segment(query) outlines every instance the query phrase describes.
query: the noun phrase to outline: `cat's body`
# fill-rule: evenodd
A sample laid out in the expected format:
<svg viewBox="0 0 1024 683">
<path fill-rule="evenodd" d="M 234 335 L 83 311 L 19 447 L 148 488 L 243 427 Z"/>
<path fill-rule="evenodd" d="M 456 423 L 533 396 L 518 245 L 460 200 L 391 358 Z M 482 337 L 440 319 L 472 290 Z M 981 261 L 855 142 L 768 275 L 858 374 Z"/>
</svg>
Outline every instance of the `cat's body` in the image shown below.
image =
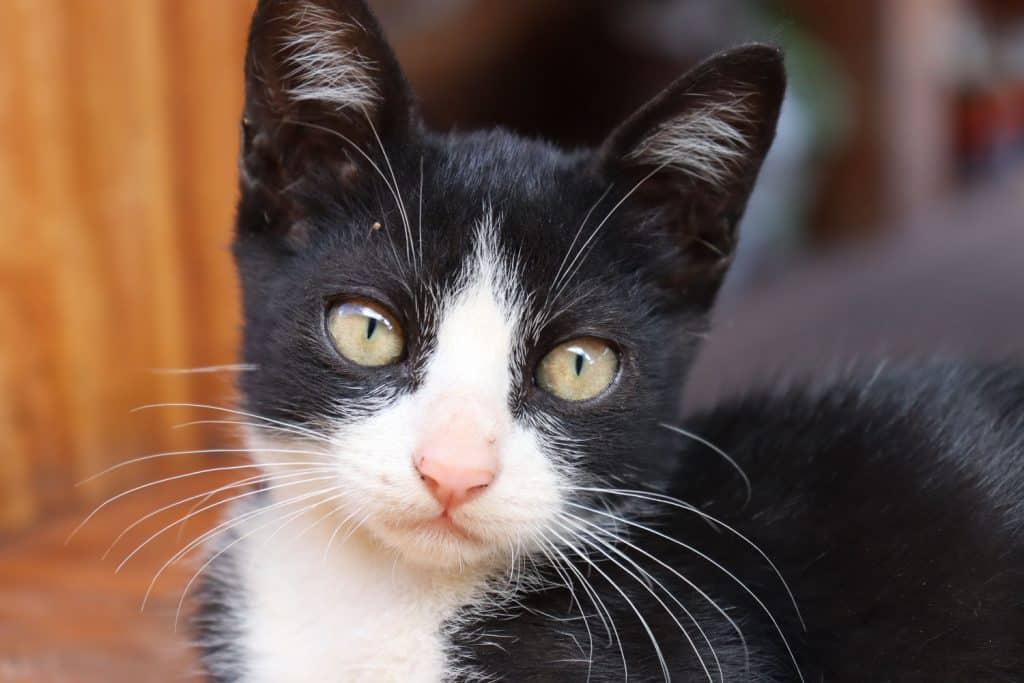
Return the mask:
<svg viewBox="0 0 1024 683">
<path fill-rule="evenodd" d="M 602 148 L 571 153 L 501 132 L 443 136 L 424 131 L 409 91 L 372 15 L 356 0 L 267 0 L 259 3 L 250 36 L 235 253 L 241 274 L 245 315 L 244 423 L 263 489 L 216 527 L 196 624 L 205 664 L 217 683 L 470 680 L 711 681 L 1014 680 L 1024 669 L 1020 542 L 1024 379 L 1019 371 L 944 368 L 885 372 L 815 393 L 755 397 L 676 426 L 681 386 L 734 246 L 736 225 L 772 136 L 785 85 L 780 56 L 775 49 L 753 45 L 718 55 L 676 82 L 609 136 Z"/>
</svg>

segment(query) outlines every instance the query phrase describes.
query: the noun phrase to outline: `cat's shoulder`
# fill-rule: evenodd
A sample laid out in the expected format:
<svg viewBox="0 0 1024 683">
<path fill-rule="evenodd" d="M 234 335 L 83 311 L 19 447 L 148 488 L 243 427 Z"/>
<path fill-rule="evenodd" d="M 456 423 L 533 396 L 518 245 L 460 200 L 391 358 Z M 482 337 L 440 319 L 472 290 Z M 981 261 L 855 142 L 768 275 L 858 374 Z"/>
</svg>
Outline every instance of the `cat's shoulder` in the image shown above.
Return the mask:
<svg viewBox="0 0 1024 683">
<path fill-rule="evenodd" d="M 865 371 L 849 371 L 824 381 L 749 393 L 684 422 L 683 426 L 701 441 L 688 439 L 679 461 L 679 472 L 670 488 L 677 494 L 712 501 L 728 510 L 752 496 L 752 509 L 786 509 L 797 517 L 804 514 L 845 524 L 851 510 L 858 510 L 865 533 L 878 533 L 868 520 L 882 524 L 898 515 L 949 518 L 949 526 L 982 526 L 998 518 L 1001 530 L 1024 535 L 1024 365 L 1006 364 L 933 363 L 918 365 L 884 365 Z"/>
<path fill-rule="evenodd" d="M 669 492 L 741 530 L 778 564 L 799 604 L 808 628 L 803 637 L 814 653 L 808 669 L 826 672 L 828 680 L 992 680 L 1020 670 L 1024 657 L 1018 636 L 1024 626 L 1024 553 L 1024 368 L 1012 365 L 931 364 L 920 366 L 888 366 L 844 375 L 822 383 L 752 394 L 722 405 L 684 424 L 706 444 L 692 441 L 683 451 L 680 471 Z M 719 532 L 705 530 L 682 509 L 670 523 L 674 535 L 683 534 L 729 558 L 741 544 Z M 745 581 L 758 585 L 772 576 L 753 556 L 736 555 L 729 566 L 743 567 Z M 749 498 L 737 467 L 749 480 Z"/>
<path fill-rule="evenodd" d="M 990 364 L 936 362 L 925 364 L 881 364 L 873 368 L 848 370 L 818 381 L 797 384 L 781 382 L 772 388 L 749 392 L 734 400 L 727 400 L 687 421 L 706 438 L 712 436 L 746 448 L 771 448 L 778 444 L 816 446 L 824 458 L 830 449 L 820 447 L 839 442 L 855 447 L 873 448 L 882 453 L 889 451 L 951 449 L 961 452 L 985 451 L 994 441 L 1024 440 L 1024 365 L 1012 363 Z M 990 453 L 990 457 L 1006 457 L 1007 452 Z"/>
</svg>

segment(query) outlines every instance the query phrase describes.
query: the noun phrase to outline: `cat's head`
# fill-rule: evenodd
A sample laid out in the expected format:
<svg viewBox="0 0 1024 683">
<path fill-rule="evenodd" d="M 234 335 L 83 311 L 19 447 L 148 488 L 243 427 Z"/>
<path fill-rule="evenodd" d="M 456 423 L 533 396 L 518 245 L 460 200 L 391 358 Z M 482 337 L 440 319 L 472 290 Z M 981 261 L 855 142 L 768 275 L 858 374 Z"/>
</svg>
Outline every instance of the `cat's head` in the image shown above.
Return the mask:
<svg viewBox="0 0 1024 683">
<path fill-rule="evenodd" d="M 269 481 L 284 514 L 314 502 L 364 536 L 414 562 L 441 567 L 485 562 L 556 539 L 564 503 L 589 497 L 577 487 L 654 486 L 676 465 L 659 423 L 674 418 L 685 373 L 734 249 L 737 224 L 772 136 L 785 85 L 781 56 L 770 47 L 750 46 L 719 54 L 682 77 L 617 129 L 599 149 L 568 152 L 503 132 L 442 135 L 424 129 L 415 102 L 373 15 L 357 0 L 280 0 L 260 2 L 253 20 L 246 63 L 246 102 L 242 128 L 241 191 L 235 247 L 244 294 L 244 360 L 256 367 L 240 380 L 246 409 L 273 421 L 251 430 L 255 456 L 283 475 L 293 462 L 309 463 L 306 474 Z"/>
</svg>

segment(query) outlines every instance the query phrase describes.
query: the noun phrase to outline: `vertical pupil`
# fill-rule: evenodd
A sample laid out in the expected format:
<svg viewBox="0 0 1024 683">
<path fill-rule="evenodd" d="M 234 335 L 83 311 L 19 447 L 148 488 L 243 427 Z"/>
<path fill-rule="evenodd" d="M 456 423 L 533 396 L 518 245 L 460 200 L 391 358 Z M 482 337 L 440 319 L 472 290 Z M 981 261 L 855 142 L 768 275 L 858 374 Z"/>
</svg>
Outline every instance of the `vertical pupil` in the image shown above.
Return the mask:
<svg viewBox="0 0 1024 683">
<path fill-rule="evenodd" d="M 371 317 L 368 317 L 367 320 L 366 339 L 371 339 L 376 329 L 378 322 L 377 320 Z"/>
<path fill-rule="evenodd" d="M 584 359 L 583 354 L 577 353 L 575 359 L 575 371 L 577 376 L 581 375 L 582 370 L 584 365 Z"/>
</svg>

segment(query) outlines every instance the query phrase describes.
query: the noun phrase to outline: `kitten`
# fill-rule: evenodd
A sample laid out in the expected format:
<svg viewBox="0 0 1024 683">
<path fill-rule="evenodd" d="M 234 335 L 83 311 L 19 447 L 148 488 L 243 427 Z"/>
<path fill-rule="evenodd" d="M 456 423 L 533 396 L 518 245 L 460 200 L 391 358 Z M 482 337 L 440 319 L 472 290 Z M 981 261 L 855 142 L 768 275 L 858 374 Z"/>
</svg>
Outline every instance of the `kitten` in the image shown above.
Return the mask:
<svg viewBox="0 0 1024 683">
<path fill-rule="evenodd" d="M 735 244 L 737 223 L 771 139 L 784 89 L 782 58 L 774 48 L 753 45 L 719 54 L 682 77 L 613 132 L 599 149 L 569 152 L 503 132 L 442 135 L 424 129 L 408 87 L 373 15 L 357 0 L 277 0 L 258 3 L 249 38 L 235 253 L 244 290 L 244 361 L 256 367 L 240 381 L 253 457 L 265 467 L 259 496 L 248 496 L 214 532 L 195 624 L 211 681 L 271 682 L 508 680 L 513 681 L 852 681 L 1019 680 L 1024 674 L 1022 519 L 1024 372 L 948 367 L 896 371 L 781 396 L 753 397 L 676 426 L 681 387 Z"/>
</svg>

